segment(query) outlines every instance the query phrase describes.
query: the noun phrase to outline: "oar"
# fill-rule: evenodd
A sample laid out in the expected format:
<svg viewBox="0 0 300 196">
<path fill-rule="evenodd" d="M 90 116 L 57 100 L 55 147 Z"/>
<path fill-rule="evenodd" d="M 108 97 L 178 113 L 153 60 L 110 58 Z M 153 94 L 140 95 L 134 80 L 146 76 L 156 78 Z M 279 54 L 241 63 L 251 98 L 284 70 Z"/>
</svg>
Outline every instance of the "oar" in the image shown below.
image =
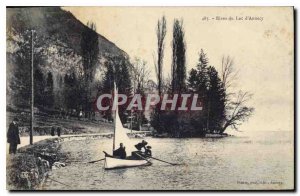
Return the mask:
<svg viewBox="0 0 300 196">
<path fill-rule="evenodd" d="M 48 180 L 49 179 L 53 181 L 61 184 L 66 186 L 71 187 L 70 185 L 63 183 L 59 181 L 53 179 L 48 176 Z"/>
<path fill-rule="evenodd" d="M 149 163 L 151 163 L 151 162 L 139 154 L 137 153 L 134 154 L 137 155 L 141 158 L 145 160 Z"/>
<path fill-rule="evenodd" d="M 105 158 L 103 158 L 101 159 L 88 162 L 89 163 L 93 163 L 105 160 Z"/>
<path fill-rule="evenodd" d="M 152 158 L 159 161 L 173 165 L 179 165 L 181 164 L 175 163 L 171 163 L 157 158 L 151 156 L 150 158 Z"/>
</svg>

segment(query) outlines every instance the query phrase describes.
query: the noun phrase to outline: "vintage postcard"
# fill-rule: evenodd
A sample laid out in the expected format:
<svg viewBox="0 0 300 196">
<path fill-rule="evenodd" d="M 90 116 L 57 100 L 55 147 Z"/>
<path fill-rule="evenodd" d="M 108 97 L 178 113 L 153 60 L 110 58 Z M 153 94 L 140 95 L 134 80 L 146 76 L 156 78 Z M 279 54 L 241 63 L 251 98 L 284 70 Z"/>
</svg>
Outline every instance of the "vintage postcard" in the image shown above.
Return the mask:
<svg viewBox="0 0 300 196">
<path fill-rule="evenodd" d="M 6 113 L 7 119 L 6 186 L 8 190 L 158 190 L 164 191 L 185 190 L 295 190 L 294 89 L 294 7 L 6 7 Z"/>
</svg>

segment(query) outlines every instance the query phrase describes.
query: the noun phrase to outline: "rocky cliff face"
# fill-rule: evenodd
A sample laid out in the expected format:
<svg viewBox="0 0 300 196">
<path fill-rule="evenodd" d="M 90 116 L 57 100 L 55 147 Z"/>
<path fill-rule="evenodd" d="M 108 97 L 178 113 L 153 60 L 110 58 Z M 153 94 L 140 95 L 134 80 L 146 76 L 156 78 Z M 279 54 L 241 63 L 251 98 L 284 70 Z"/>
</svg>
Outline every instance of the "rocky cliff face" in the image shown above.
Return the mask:
<svg viewBox="0 0 300 196">
<path fill-rule="evenodd" d="M 14 8 L 7 8 L 7 89 L 8 103 L 11 101 L 19 101 L 20 97 L 16 100 L 17 92 L 20 85 L 24 84 L 24 88 L 30 93 L 30 87 L 22 82 L 19 85 L 17 82 L 20 77 L 25 77 L 25 81 L 30 81 L 31 55 L 31 30 L 34 30 L 33 42 L 34 48 L 34 66 L 42 71 L 45 76 L 49 73 L 53 74 L 54 88 L 54 92 L 59 93 L 64 75 L 74 71 L 78 75 L 82 74 L 82 54 L 80 45 L 82 33 L 87 27 L 78 20 L 69 12 L 57 7 L 46 7 Z M 120 56 L 129 61 L 128 55 L 114 44 L 98 33 L 99 50 L 98 61 L 96 69 L 95 80 L 101 81 L 105 70 L 105 62 L 109 57 Z"/>
<path fill-rule="evenodd" d="M 32 8 L 7 8 L 7 29 L 9 30 L 13 29 L 17 32 L 21 32 L 27 29 L 35 29 L 38 36 L 43 36 L 51 38 L 56 38 L 65 43 L 69 47 L 79 54 L 81 53 L 80 45 L 81 35 L 82 31 L 87 27 L 78 20 L 69 12 L 65 11 L 58 7 L 34 7 Z M 108 53 L 108 54 L 121 55 L 127 56 L 127 54 L 116 46 L 116 45 L 108 40 L 104 36 L 99 35 L 99 50 L 102 55 Z"/>
</svg>

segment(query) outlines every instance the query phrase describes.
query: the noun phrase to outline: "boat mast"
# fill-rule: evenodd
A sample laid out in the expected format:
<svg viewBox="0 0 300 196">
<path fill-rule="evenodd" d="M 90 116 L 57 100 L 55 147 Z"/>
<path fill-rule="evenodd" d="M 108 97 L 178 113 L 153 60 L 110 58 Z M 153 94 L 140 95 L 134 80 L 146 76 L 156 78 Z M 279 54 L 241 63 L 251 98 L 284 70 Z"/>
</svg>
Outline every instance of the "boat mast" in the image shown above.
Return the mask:
<svg viewBox="0 0 300 196">
<path fill-rule="evenodd" d="M 116 82 L 114 80 L 114 96 L 113 107 L 114 105 L 117 106 L 115 112 L 114 124 L 114 128 L 113 143 L 113 151 L 115 150 L 116 144 L 116 129 L 117 125 L 116 127 L 117 120 L 118 104 L 117 105 L 118 101 L 118 92 L 117 94 L 118 90 L 117 92 Z"/>
<path fill-rule="evenodd" d="M 114 88 L 114 98 L 113 102 L 112 111 L 113 113 L 113 107 L 117 102 L 119 100 L 116 100 L 117 95 L 116 82 L 117 81 L 116 76 L 117 75 L 116 72 L 115 66 L 116 65 L 112 66 L 113 70 L 114 78 L 113 76 Z M 115 138 L 116 128 L 116 124 L 117 112 L 118 112 L 116 107 L 114 118 L 114 125 L 113 140 L 113 152 L 115 149 Z"/>
<path fill-rule="evenodd" d="M 113 141 L 113 152 L 115 149 L 115 140 L 116 126 L 116 120 L 117 114 L 118 110 L 117 112 L 118 109 L 116 107 L 114 118 L 114 126 Z M 114 97 L 113 106 L 115 105 L 117 100 L 116 101 L 117 95 L 116 85 L 114 81 Z"/>
<path fill-rule="evenodd" d="M 131 120 L 131 125 L 130 123 L 131 131 L 131 135 L 132 133 L 132 118 L 133 118 L 132 114 L 133 110 L 131 110 L 131 118 L 130 116 Z"/>
<path fill-rule="evenodd" d="M 30 138 L 30 145 L 34 144 L 33 143 L 33 139 L 34 119 L 34 63 L 33 65 L 34 57 L 34 51 L 33 40 L 34 30 L 31 30 L 31 115 L 30 130 L 29 134 Z"/>
</svg>

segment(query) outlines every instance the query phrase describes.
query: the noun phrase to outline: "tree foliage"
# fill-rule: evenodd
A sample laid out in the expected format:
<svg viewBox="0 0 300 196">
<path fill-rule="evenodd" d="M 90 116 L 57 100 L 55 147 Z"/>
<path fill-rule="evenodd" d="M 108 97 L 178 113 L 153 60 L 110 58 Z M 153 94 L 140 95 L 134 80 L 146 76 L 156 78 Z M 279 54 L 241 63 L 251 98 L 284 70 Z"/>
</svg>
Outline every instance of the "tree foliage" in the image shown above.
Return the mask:
<svg viewBox="0 0 300 196">
<path fill-rule="evenodd" d="M 183 27 L 183 20 L 180 21 L 177 19 L 174 20 L 173 28 L 173 32 L 172 51 L 172 71 L 171 69 L 172 77 L 172 93 L 181 93 L 185 87 L 186 73 L 186 62 L 185 51 L 186 53 L 185 39 L 184 37 L 185 35 Z"/>
<path fill-rule="evenodd" d="M 34 92 L 35 106 L 40 106 L 44 105 L 44 98 L 45 82 L 44 74 L 42 72 L 39 68 L 37 68 L 34 73 Z"/>
<path fill-rule="evenodd" d="M 248 92 L 244 92 L 241 90 L 235 93 L 233 88 L 237 78 L 238 73 L 237 69 L 236 71 L 234 65 L 234 60 L 229 56 L 222 58 L 222 79 L 223 87 L 226 93 L 224 102 L 225 108 L 224 122 L 221 130 L 222 134 L 228 127 L 232 127 L 233 129 L 237 130 L 239 125 L 243 122 L 249 119 L 249 118 L 253 113 L 254 112 L 254 108 L 246 105 L 248 101 L 252 99 L 252 94 Z"/>
<path fill-rule="evenodd" d="M 112 94 L 113 94 L 114 90 L 114 83 L 116 83 L 116 87 L 118 88 L 118 93 L 127 95 L 127 97 L 131 97 L 132 95 L 132 90 L 130 73 L 129 68 L 131 66 L 127 59 L 123 57 L 119 56 L 113 56 L 108 59 L 105 63 L 105 64 L 107 71 L 106 71 L 103 83 L 101 90 L 101 93 Z M 127 115 L 125 114 L 126 106 L 124 105 L 119 107 L 119 114 L 122 122 L 125 123 L 127 118 Z M 110 99 L 108 102 L 104 103 L 106 106 L 110 106 L 109 110 L 105 112 L 105 118 L 110 119 L 112 119 L 112 114 L 111 107 L 113 103 Z"/>
<path fill-rule="evenodd" d="M 53 80 L 53 76 L 51 72 L 48 72 L 46 80 L 45 93 L 45 97 L 44 102 L 47 107 L 52 108 L 54 105 L 54 93 Z"/>
<path fill-rule="evenodd" d="M 85 101 L 84 110 L 88 112 L 85 113 L 89 115 L 92 109 L 91 90 L 91 83 L 94 79 L 95 71 L 98 60 L 99 46 L 98 35 L 96 32 L 96 27 L 95 23 L 91 22 L 87 22 L 87 28 L 84 29 L 82 33 L 81 40 L 82 61 L 83 67 L 83 73 L 85 81 L 85 88 L 86 92 L 84 93 L 85 95 Z"/>
<path fill-rule="evenodd" d="M 163 74 L 163 63 L 165 44 L 165 37 L 167 32 L 166 25 L 166 20 L 164 15 L 161 19 L 162 20 L 158 20 L 156 31 L 157 41 L 157 63 L 155 63 L 156 77 L 157 77 L 158 85 L 158 93 L 160 96 L 162 92 Z"/>
<path fill-rule="evenodd" d="M 229 57 L 223 58 L 221 74 L 219 74 L 215 67 L 209 64 L 209 60 L 203 49 L 201 49 L 196 67 L 191 69 L 185 84 L 188 88 L 175 91 L 183 93 L 185 92 L 198 94 L 198 98 L 201 100 L 202 106 L 202 111 L 191 111 L 183 113 L 176 111 L 161 111 L 159 117 L 154 111 L 151 116 L 151 125 L 160 133 L 167 133 L 171 136 L 176 137 L 203 137 L 208 133 L 224 133 L 229 126 L 237 130 L 239 125 L 246 120 L 252 115 L 254 108 L 245 105 L 251 98 L 251 94 L 247 92 L 232 93 L 231 90 L 237 75 L 234 69 L 234 65 L 233 60 Z M 172 68 L 173 74 L 178 67 L 178 65 Z M 171 89 L 174 88 L 174 81 L 171 84 Z M 176 76 L 171 79 L 179 78 Z"/>
</svg>

